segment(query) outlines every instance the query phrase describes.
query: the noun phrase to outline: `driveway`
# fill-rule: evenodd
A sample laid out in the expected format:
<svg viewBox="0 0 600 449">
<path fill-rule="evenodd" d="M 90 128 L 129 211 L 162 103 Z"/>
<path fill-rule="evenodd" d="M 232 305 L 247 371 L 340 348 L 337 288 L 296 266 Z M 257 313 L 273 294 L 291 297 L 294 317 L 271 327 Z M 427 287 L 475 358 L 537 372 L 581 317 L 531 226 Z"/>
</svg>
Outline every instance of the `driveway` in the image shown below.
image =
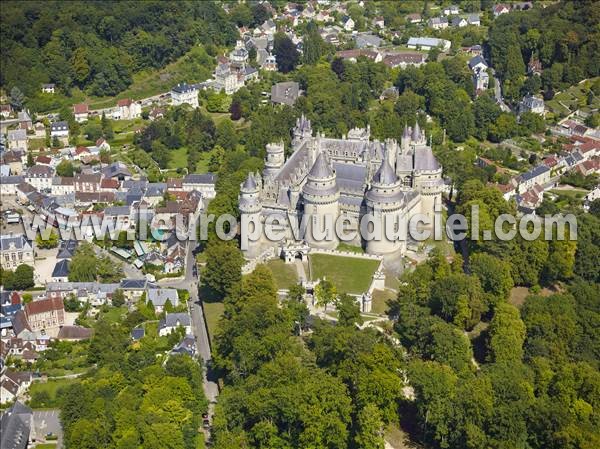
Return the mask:
<svg viewBox="0 0 600 449">
<path fill-rule="evenodd" d="M 57 442 L 56 449 L 61 449 L 63 446 L 63 432 L 59 417 L 59 409 L 48 409 L 46 410 L 33 410 L 35 434 L 37 441 L 44 441 L 47 434 L 51 433 L 58 437 Z"/>
</svg>

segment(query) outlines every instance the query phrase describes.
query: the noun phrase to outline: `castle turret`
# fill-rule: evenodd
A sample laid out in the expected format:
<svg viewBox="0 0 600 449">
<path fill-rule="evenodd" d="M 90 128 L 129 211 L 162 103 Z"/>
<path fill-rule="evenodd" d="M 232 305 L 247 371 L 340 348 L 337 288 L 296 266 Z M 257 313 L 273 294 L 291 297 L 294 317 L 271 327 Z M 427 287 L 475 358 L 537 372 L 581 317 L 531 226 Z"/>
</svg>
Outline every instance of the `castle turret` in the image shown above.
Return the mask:
<svg viewBox="0 0 600 449">
<path fill-rule="evenodd" d="M 415 125 L 412 131 L 411 140 L 411 144 L 414 145 L 426 145 L 426 138 L 425 133 L 421 131 L 418 121 L 416 121 Z"/>
<path fill-rule="evenodd" d="M 284 146 L 283 141 L 278 143 L 271 143 L 267 144 L 266 149 L 265 166 L 263 172 L 263 176 L 266 178 L 275 176 L 283 166 L 285 161 Z"/>
<path fill-rule="evenodd" d="M 307 177 L 307 181 L 302 190 L 304 205 L 304 214 L 308 216 L 306 232 L 304 238 L 309 245 L 320 248 L 333 249 L 338 246 L 338 239 L 335 230 L 335 222 L 338 216 L 339 191 L 336 182 L 336 176 L 330 165 L 324 152 L 320 152 Z M 327 236 L 318 237 L 327 231 Z"/>
<path fill-rule="evenodd" d="M 370 188 L 367 192 L 366 197 L 367 212 L 373 216 L 375 221 L 375 226 L 379 226 L 381 231 L 380 238 L 368 240 L 366 249 L 369 254 L 383 255 L 392 253 L 403 249 L 406 243 L 405 239 L 401 240 L 390 234 L 389 231 L 398 231 L 400 224 L 400 219 L 403 213 L 404 195 L 401 189 L 401 184 L 399 179 L 389 162 L 389 158 L 386 154 L 382 161 L 381 165 L 373 177 Z M 385 232 L 389 229 L 388 233 Z"/>
<path fill-rule="evenodd" d="M 401 148 L 403 153 L 407 153 L 410 149 L 410 145 L 411 133 L 409 128 L 408 125 L 405 125 L 403 133 L 401 140 Z"/>
<path fill-rule="evenodd" d="M 246 232 L 249 236 L 254 234 L 260 222 L 260 218 L 262 207 L 260 200 L 260 187 L 254 175 L 250 172 L 244 182 L 240 185 L 239 206 L 242 226 L 247 227 L 241 231 Z M 252 258 L 258 256 L 260 245 L 260 239 L 254 241 L 250 239 L 248 248 L 245 252 L 245 257 Z"/>
<path fill-rule="evenodd" d="M 428 215 L 433 220 L 435 206 L 441 206 L 441 197 L 444 186 L 442 176 L 442 168 L 435 157 L 430 146 L 425 145 L 415 149 L 414 156 L 414 188 L 421 194 L 421 213 Z"/>
<path fill-rule="evenodd" d="M 294 143 L 298 142 L 311 137 L 312 135 L 312 129 L 310 120 L 306 118 L 304 114 L 302 114 L 301 117 L 296 120 L 296 125 L 293 131 Z"/>
</svg>

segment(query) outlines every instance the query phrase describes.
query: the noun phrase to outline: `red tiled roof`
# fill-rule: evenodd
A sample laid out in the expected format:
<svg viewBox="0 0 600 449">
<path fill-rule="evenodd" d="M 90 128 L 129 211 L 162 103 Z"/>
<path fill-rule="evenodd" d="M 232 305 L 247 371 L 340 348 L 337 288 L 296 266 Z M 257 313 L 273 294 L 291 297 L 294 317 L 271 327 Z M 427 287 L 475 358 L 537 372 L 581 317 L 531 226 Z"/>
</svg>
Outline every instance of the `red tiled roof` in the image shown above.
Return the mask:
<svg viewBox="0 0 600 449">
<path fill-rule="evenodd" d="M 119 181 L 117 179 L 113 179 L 103 178 L 100 184 L 101 189 L 102 188 L 114 189 L 118 189 L 119 185 Z"/>
<path fill-rule="evenodd" d="M 81 104 L 76 104 L 73 106 L 73 110 L 75 114 L 79 114 L 88 113 L 89 111 L 88 105 L 84 103 L 79 103 Z"/>
<path fill-rule="evenodd" d="M 38 163 L 47 164 L 51 163 L 52 159 L 48 156 L 44 155 L 40 155 L 36 158 L 36 162 Z"/>
<path fill-rule="evenodd" d="M 36 315 L 36 314 L 45 313 L 55 310 L 63 310 L 64 308 L 63 300 L 60 298 L 49 298 L 30 302 L 25 305 L 25 311 L 27 316 Z"/>
<path fill-rule="evenodd" d="M 133 102 L 133 100 L 131 99 L 122 99 L 118 101 L 117 105 L 120 107 L 130 106 Z"/>
</svg>

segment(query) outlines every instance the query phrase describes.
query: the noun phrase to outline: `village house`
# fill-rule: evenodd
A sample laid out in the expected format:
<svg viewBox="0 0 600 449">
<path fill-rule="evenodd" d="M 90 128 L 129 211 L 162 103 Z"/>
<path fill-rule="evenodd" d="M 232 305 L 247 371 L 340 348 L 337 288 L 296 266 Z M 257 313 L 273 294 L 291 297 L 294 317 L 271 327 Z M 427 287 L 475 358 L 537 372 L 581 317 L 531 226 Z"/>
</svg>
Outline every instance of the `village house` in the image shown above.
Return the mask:
<svg viewBox="0 0 600 449">
<path fill-rule="evenodd" d="M 434 48 L 438 48 L 444 51 L 448 51 L 451 46 L 451 42 L 447 40 L 429 37 L 410 37 L 407 44 L 408 48 L 418 49 L 428 51 Z"/>
<path fill-rule="evenodd" d="M 420 23 L 422 22 L 422 18 L 421 14 L 417 13 L 411 13 L 413 14 L 409 14 L 406 16 L 406 20 L 408 23 L 415 24 Z"/>
<path fill-rule="evenodd" d="M 10 234 L 0 235 L 0 266 L 4 269 L 13 269 L 22 264 L 34 266 L 34 256 L 32 244 L 26 238 L 23 234 L 14 235 Z"/>
<path fill-rule="evenodd" d="M 191 321 L 190 316 L 186 313 L 166 313 L 165 318 L 159 321 L 159 327 L 159 331 L 158 329 L 159 336 L 164 336 L 168 335 L 177 329 L 177 328 L 182 327 L 185 329 L 185 334 L 191 334 Z"/>
<path fill-rule="evenodd" d="M 300 91 L 299 87 L 299 83 L 292 81 L 282 82 L 274 84 L 271 89 L 271 103 L 276 104 L 284 104 L 290 106 L 294 104 L 299 96 Z"/>
<path fill-rule="evenodd" d="M 33 332 L 39 332 L 43 335 L 50 331 L 55 330 L 57 331 L 60 326 L 64 325 L 65 315 L 63 300 L 59 297 L 50 297 L 52 298 L 40 299 L 26 304 L 24 310 L 30 327 Z"/>
<path fill-rule="evenodd" d="M 550 169 L 544 165 L 539 165 L 517 177 L 518 187 L 518 193 L 521 194 L 528 190 L 532 188 L 537 184 L 543 186 L 550 182 Z"/>
<path fill-rule="evenodd" d="M 133 100 L 131 99 L 122 99 L 117 102 L 117 107 L 113 114 L 113 118 L 117 119 L 126 120 L 132 120 L 141 117 L 141 105 Z"/>
<path fill-rule="evenodd" d="M 350 32 L 354 30 L 355 24 L 354 20 L 352 18 L 348 17 L 347 17 L 342 20 L 343 27 L 345 31 Z"/>
<path fill-rule="evenodd" d="M 28 147 L 27 138 L 27 133 L 25 129 L 18 129 L 14 130 L 8 130 L 7 135 L 8 149 L 21 149 L 27 151 Z"/>
<path fill-rule="evenodd" d="M 197 87 L 186 83 L 180 83 L 171 89 L 171 98 L 173 106 L 178 106 L 184 104 L 188 104 L 194 108 L 199 108 L 198 95 L 199 91 Z"/>
<path fill-rule="evenodd" d="M 530 112 L 543 115 L 545 112 L 545 105 L 543 99 L 540 97 L 532 95 L 526 95 L 519 104 L 519 113 Z"/>
<path fill-rule="evenodd" d="M 456 5 L 451 5 L 447 7 L 445 7 L 442 11 L 443 16 L 456 15 L 460 14 L 460 10 L 458 6 Z"/>
<path fill-rule="evenodd" d="M 69 129 L 67 121 L 59 121 L 51 124 L 50 135 L 51 138 L 56 138 L 64 142 L 68 142 L 69 133 Z"/>
<path fill-rule="evenodd" d="M 153 305 L 157 313 L 162 313 L 166 304 L 168 300 L 173 307 L 177 307 L 179 304 L 179 298 L 178 293 L 176 289 L 168 288 L 149 288 L 146 290 L 147 296 L 147 301 L 150 301 Z"/>
<path fill-rule="evenodd" d="M 461 27 L 465 27 L 470 24 L 469 23 L 465 18 L 458 16 L 454 17 L 453 17 L 451 21 L 451 25 L 454 27 L 463 28 Z"/>
<path fill-rule="evenodd" d="M 37 191 L 41 191 L 47 189 L 51 189 L 52 185 L 52 181 L 54 174 L 54 169 L 47 165 L 35 165 L 28 168 L 26 172 L 24 177 L 25 181 L 34 187 Z"/>
<path fill-rule="evenodd" d="M 365 57 L 375 62 L 381 62 L 383 58 L 381 53 L 377 51 L 373 50 L 363 49 L 352 49 L 348 50 L 344 50 L 336 52 L 336 56 L 341 58 L 352 62 L 356 62 L 359 57 Z"/>
<path fill-rule="evenodd" d="M 6 371 L 2 376 L 2 380 L 0 384 L 0 403 L 5 404 L 13 401 L 24 394 L 30 386 L 32 382 L 32 372 L 22 372 Z M 3 426 L 2 429 L 2 448 L 10 448 L 15 447 L 11 441 L 5 440 L 5 434 L 14 430 Z M 28 441 L 28 437 L 23 439 L 26 444 Z M 1 421 L 5 421 L 4 412 Z M 20 403 L 17 402 L 13 408 Z M 22 448 L 27 448 L 25 444 Z"/>
<path fill-rule="evenodd" d="M 41 91 L 44 93 L 54 94 L 55 92 L 55 84 L 51 83 L 47 84 L 42 84 Z"/>
<path fill-rule="evenodd" d="M 99 173 L 89 174 L 79 173 L 74 176 L 74 190 L 79 193 L 80 192 L 97 192 L 100 190 L 100 186 L 102 175 Z"/>
<path fill-rule="evenodd" d="M 428 26 L 433 29 L 438 30 L 447 28 L 449 24 L 447 18 L 443 17 L 435 17 L 428 20 Z"/>
<path fill-rule="evenodd" d="M 383 59 L 383 63 L 390 68 L 397 68 L 399 67 L 403 69 L 409 66 L 413 66 L 418 67 L 422 65 L 426 62 L 427 55 L 421 53 L 413 52 L 403 52 L 401 53 L 390 53 L 386 55 Z"/>
<path fill-rule="evenodd" d="M 77 104 L 73 105 L 73 112 L 75 120 L 79 123 L 80 123 L 84 122 L 88 120 L 89 113 L 89 109 L 88 105 L 84 103 L 79 103 L 81 104 Z"/>
<path fill-rule="evenodd" d="M 496 18 L 503 14 L 506 14 L 510 12 L 510 7 L 505 4 L 501 3 L 493 6 L 492 11 L 494 18 Z"/>
</svg>

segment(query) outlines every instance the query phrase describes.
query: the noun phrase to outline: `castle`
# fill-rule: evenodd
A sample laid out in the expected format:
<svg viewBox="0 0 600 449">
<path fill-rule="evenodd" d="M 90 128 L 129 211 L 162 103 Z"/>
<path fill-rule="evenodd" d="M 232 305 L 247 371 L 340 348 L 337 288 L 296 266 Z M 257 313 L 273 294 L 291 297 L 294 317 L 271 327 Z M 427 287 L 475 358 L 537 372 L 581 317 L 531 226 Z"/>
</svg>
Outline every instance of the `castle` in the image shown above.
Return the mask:
<svg viewBox="0 0 600 449">
<path fill-rule="evenodd" d="M 263 175 L 250 173 L 241 186 L 239 197 L 239 207 L 242 218 L 254 223 L 264 223 L 272 215 L 297 217 L 298 223 L 305 217 L 308 226 L 319 226 L 319 218 L 330 216 L 345 219 L 345 230 L 359 231 L 361 219 L 367 214 L 380 217 L 390 223 L 406 223 L 415 214 L 424 214 L 432 219 L 435 206 L 440 204 L 443 185 L 442 170 L 417 122 L 413 128 L 405 127 L 400 143 L 393 139 L 387 139 L 383 142 L 370 139 L 370 127 L 353 129 L 341 139 L 328 138 L 318 132 L 313 135 L 310 121 L 303 116 L 297 120 L 293 133 L 292 151 L 286 161 L 283 142 L 267 144 Z M 271 242 L 263 236 L 250 243 L 244 255 L 252 259 L 269 246 L 304 245 L 312 248 L 335 249 L 340 241 L 333 231 L 329 239 L 314 239 L 311 232 L 306 232 L 303 241 L 294 235 L 289 224 L 281 225 L 285 236 L 284 242 Z M 407 239 L 388 238 L 385 234 L 382 239 L 365 240 L 359 237 L 348 243 L 363 246 L 368 254 L 382 255 L 401 254 L 406 251 Z"/>
</svg>

